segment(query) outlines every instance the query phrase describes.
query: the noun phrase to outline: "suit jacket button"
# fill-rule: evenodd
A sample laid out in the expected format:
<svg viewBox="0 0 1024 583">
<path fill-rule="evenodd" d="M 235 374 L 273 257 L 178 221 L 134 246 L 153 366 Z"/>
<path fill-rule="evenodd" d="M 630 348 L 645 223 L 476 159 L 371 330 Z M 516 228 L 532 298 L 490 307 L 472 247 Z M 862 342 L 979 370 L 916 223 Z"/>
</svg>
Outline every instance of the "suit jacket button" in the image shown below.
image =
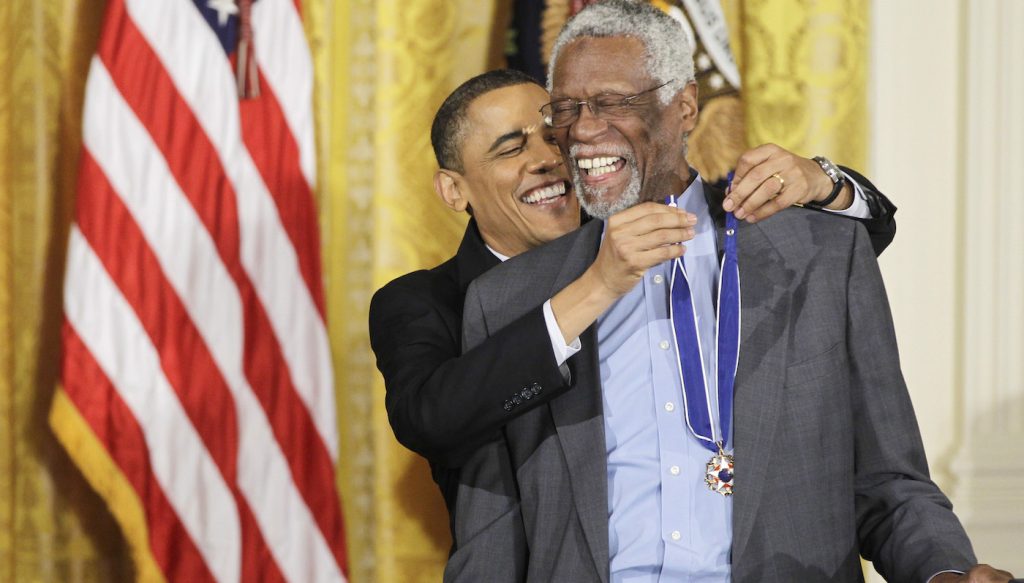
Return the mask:
<svg viewBox="0 0 1024 583">
<path fill-rule="evenodd" d="M 517 395 L 513 395 L 511 399 L 514 404 L 517 405 L 521 404 L 522 400 L 518 394 Z"/>
<path fill-rule="evenodd" d="M 533 384 L 530 388 L 530 389 L 534 395 L 538 395 L 543 389 L 541 385 L 538 383 L 533 383 Z"/>
<path fill-rule="evenodd" d="M 520 392 L 520 396 L 525 400 L 529 400 L 534 396 L 532 392 L 529 388 L 525 388 Z"/>
<path fill-rule="evenodd" d="M 503 405 L 504 410 L 508 412 L 512 410 L 514 406 L 513 402 L 509 400 L 506 400 Z"/>
</svg>

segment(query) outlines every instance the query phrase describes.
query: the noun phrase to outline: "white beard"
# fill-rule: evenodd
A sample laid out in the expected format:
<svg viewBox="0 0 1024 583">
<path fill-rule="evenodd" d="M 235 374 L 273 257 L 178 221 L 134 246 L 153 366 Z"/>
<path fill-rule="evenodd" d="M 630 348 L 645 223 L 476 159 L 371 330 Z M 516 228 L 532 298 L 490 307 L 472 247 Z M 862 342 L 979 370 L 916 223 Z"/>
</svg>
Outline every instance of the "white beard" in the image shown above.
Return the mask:
<svg viewBox="0 0 1024 583">
<path fill-rule="evenodd" d="M 582 171 L 579 167 L 576 159 L 579 145 L 573 145 L 570 150 L 570 169 L 576 195 L 582 208 L 591 217 L 603 220 L 616 213 L 636 205 L 640 202 L 641 181 L 637 164 L 632 152 L 623 148 L 611 153 L 622 158 L 630 171 L 630 179 L 626 187 L 618 198 L 614 200 L 606 200 L 604 196 L 608 188 L 585 186 L 582 180 Z"/>
</svg>

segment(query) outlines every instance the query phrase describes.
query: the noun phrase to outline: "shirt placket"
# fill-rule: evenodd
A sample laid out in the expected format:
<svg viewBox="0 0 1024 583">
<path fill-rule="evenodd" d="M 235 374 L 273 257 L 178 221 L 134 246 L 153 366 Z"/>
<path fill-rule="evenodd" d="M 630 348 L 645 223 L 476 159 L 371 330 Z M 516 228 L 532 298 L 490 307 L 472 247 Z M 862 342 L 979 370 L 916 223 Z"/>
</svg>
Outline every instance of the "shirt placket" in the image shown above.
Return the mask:
<svg viewBox="0 0 1024 583">
<path fill-rule="evenodd" d="M 661 536 L 664 546 L 664 556 L 660 581 L 679 581 L 684 576 L 688 559 L 694 552 L 691 535 L 695 529 L 692 523 L 692 481 L 686 478 L 692 472 L 687 463 L 690 441 L 685 421 L 681 382 L 678 378 L 674 333 L 668 315 L 668 303 L 670 279 L 670 263 L 664 263 L 650 270 L 644 281 L 645 291 L 645 306 L 648 317 L 648 338 L 652 362 L 659 447 Z"/>
</svg>

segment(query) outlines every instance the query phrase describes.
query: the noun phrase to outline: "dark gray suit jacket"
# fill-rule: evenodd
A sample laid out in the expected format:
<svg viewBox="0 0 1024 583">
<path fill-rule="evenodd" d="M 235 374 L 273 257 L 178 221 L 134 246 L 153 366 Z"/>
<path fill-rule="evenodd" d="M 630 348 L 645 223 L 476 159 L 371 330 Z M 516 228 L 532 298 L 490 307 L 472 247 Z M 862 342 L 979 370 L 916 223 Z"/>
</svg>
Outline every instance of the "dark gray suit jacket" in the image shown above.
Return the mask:
<svg viewBox="0 0 1024 583">
<path fill-rule="evenodd" d="M 803 209 L 790 209 L 755 225 L 741 224 L 738 235 L 742 293 L 742 347 L 735 388 L 734 435 L 737 468 L 732 555 L 733 581 L 857 581 L 862 578 L 859 556 L 868 557 L 888 580 L 922 583 L 939 570 L 969 568 L 975 561 L 969 542 L 946 497 L 930 479 L 917 423 L 900 369 L 893 326 L 880 273 L 865 231 L 855 222 Z M 454 551 L 444 577 L 450 581 L 608 581 L 609 575 L 607 470 L 595 326 L 582 335 L 583 350 L 570 360 L 573 388 L 547 404 L 509 422 L 502 440 L 483 447 L 461 470 Z M 603 222 L 593 221 L 577 231 L 498 266 L 475 281 L 467 293 L 464 321 L 464 348 L 469 349 L 567 286 L 591 264 L 598 250 Z M 709 188 L 705 192 L 718 226 L 721 248 L 721 193 Z"/>
</svg>

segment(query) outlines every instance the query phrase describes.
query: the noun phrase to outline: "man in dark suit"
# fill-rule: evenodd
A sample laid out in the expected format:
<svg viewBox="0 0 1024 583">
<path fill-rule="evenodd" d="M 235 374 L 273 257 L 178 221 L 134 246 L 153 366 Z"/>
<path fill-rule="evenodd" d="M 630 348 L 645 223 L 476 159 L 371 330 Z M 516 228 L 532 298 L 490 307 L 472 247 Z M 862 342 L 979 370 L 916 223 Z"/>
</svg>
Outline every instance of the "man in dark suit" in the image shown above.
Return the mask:
<svg viewBox="0 0 1024 583">
<path fill-rule="evenodd" d="M 768 218 L 738 222 L 723 211 L 743 207 L 702 182 L 686 164 L 686 136 L 696 123 L 697 103 L 691 56 L 675 22 L 645 3 L 612 0 L 590 5 L 565 26 L 554 48 L 550 73 L 552 101 L 542 109 L 570 166 L 583 208 L 596 219 L 569 235 L 517 257 L 481 276 L 468 289 L 464 317 L 464 344 L 469 350 L 500 332 L 526 310 L 563 293 L 574 282 L 629 249 L 631 225 L 671 193 L 670 202 L 698 215 L 696 233 L 682 261 L 672 258 L 642 271 L 625 293 L 615 278 L 597 278 L 612 306 L 585 329 L 558 319 L 564 337 L 579 340 L 569 360 L 573 387 L 545 405 L 509 421 L 500 440 L 487 444 L 463 465 L 454 528 L 460 546 L 451 557 L 445 579 L 471 581 L 858 581 L 862 554 L 891 581 L 1009 581 L 1010 574 L 975 564 L 970 544 L 944 495 L 930 480 L 913 409 L 900 372 L 894 333 L 878 268 L 864 231 L 855 224 L 806 209 L 787 210 Z M 780 185 L 792 182 L 788 171 L 766 170 Z"/>
<path fill-rule="evenodd" d="M 399 441 L 428 459 L 449 509 L 454 510 L 459 467 L 472 451 L 494 437 L 507 421 L 540 406 L 571 387 L 564 362 L 560 362 L 549 339 L 553 320 L 570 321 L 575 310 L 584 313 L 575 319 L 584 327 L 597 315 L 586 302 L 563 302 L 559 309 L 537 305 L 492 338 L 462 355 L 462 305 L 469 283 L 508 256 L 513 256 L 578 228 L 581 212 L 568 180 L 569 176 L 549 129 L 543 127 L 539 109 L 550 97 L 532 78 L 514 71 L 491 71 L 463 83 L 441 106 L 432 129 L 432 141 L 440 168 L 435 177 L 435 189 L 444 203 L 455 211 L 471 211 L 472 217 L 456 256 L 433 269 L 410 273 L 388 284 L 374 295 L 370 312 L 371 342 L 387 387 L 386 402 L 390 422 Z M 816 163 L 771 146 L 762 146 L 745 156 L 739 168 L 749 173 L 767 163 L 784 168 L 794 179 L 783 204 L 830 196 L 832 184 Z M 876 218 L 865 220 L 881 251 L 894 237 L 893 206 L 859 175 L 860 195 L 848 184 L 833 205 L 841 210 L 855 202 L 874 209 Z M 690 223 L 687 213 L 662 206 L 654 210 L 672 224 L 634 225 L 633 240 L 655 248 L 665 241 L 685 241 Z M 755 200 L 761 195 L 754 183 L 743 196 Z M 653 260 L 629 257 L 641 270 Z M 593 283 L 585 280 L 570 290 L 585 291 Z M 753 208 L 778 207 L 778 200 L 770 205 L 758 204 Z"/>
</svg>

